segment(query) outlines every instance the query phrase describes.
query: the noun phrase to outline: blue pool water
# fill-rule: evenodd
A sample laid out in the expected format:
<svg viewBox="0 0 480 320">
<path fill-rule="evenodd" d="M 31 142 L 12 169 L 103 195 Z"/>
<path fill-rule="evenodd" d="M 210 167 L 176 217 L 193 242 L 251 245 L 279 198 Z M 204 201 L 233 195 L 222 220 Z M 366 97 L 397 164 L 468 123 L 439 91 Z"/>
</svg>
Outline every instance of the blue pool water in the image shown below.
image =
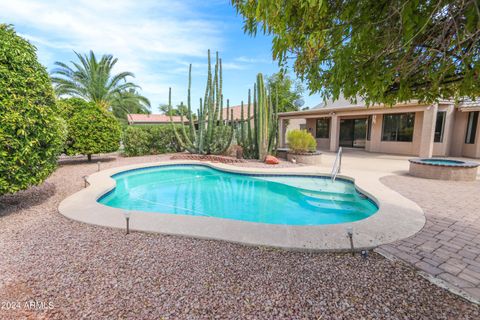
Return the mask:
<svg viewBox="0 0 480 320">
<path fill-rule="evenodd" d="M 307 225 L 335 224 L 360 220 L 369 217 L 379 209 L 370 199 L 356 191 L 354 184 L 348 181 L 338 180 L 332 182 L 330 178 L 271 175 L 250 175 L 230 173 L 199 165 L 169 165 L 128 171 L 114 175 L 117 187 L 100 198 L 98 202 L 111 207 L 151 212 L 213 217 L 272 224 Z"/>
<path fill-rule="evenodd" d="M 459 166 L 464 165 L 464 162 L 462 161 L 453 160 L 441 159 L 420 159 L 419 161 L 424 163 L 431 164 L 442 165 L 455 166 Z"/>
</svg>

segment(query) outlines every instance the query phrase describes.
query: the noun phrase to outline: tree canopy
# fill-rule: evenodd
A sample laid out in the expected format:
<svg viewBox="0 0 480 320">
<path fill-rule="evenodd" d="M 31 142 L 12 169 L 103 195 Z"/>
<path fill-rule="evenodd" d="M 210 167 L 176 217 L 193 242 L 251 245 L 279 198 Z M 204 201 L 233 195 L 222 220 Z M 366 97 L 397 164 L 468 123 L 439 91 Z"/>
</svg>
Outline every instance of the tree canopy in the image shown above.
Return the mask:
<svg viewBox="0 0 480 320">
<path fill-rule="evenodd" d="M 286 74 L 280 73 L 276 73 L 266 78 L 268 88 L 272 95 L 272 103 L 275 104 L 277 100 L 276 96 L 278 93 L 278 103 L 277 110 L 278 112 L 297 111 L 301 106 L 301 98 L 303 93 L 303 89 L 302 84 L 291 79 L 291 77 Z"/>
<path fill-rule="evenodd" d="M 56 67 L 52 72 L 52 80 L 55 86 L 55 91 L 58 96 L 78 97 L 108 109 L 115 107 L 120 109 L 133 104 L 137 107 L 141 107 L 150 106 L 148 99 L 140 95 L 136 90 L 140 87 L 129 80 L 134 77 L 134 73 L 126 71 L 115 74 L 113 74 L 113 69 L 118 60 L 111 55 L 104 55 L 98 60 L 92 50 L 88 55 L 82 55 L 75 52 L 78 61 L 71 61 L 71 66 L 61 62 L 55 62 Z"/>
<path fill-rule="evenodd" d="M 180 104 L 175 107 L 172 107 L 167 104 L 168 105 L 160 105 L 159 107 L 159 111 L 166 115 L 176 116 L 180 116 L 189 117 L 189 113 L 188 106 L 184 104 L 181 102 Z M 193 111 L 191 114 L 193 117 L 193 119 L 196 119 L 196 115 Z"/>
<path fill-rule="evenodd" d="M 101 107 L 92 102 L 86 102 L 79 98 L 72 98 L 68 99 L 63 99 L 58 101 L 61 113 L 67 124 L 68 135 L 66 140 L 65 151 L 66 155 L 75 155 L 80 154 L 87 155 L 90 161 L 92 154 L 113 152 L 118 150 L 120 144 L 121 130 L 120 125 L 113 115 Z"/>
<path fill-rule="evenodd" d="M 135 113 L 136 114 L 146 114 L 150 113 L 150 101 L 146 98 L 141 95 L 134 89 L 130 89 L 120 93 L 116 95 L 111 103 L 111 110 L 113 114 L 119 121 L 123 122 L 127 122 L 127 114 Z"/>
<path fill-rule="evenodd" d="M 413 99 L 430 102 L 440 99 L 464 96 L 475 97 L 480 95 L 480 15 L 479 2 L 475 0 L 345 0 L 341 1 L 313 0 L 272 1 L 266 0 L 232 0 L 233 5 L 244 18 L 244 30 L 254 36 L 259 29 L 265 33 L 273 35 L 272 46 L 273 57 L 284 69 L 293 61 L 293 69 L 301 79 L 306 81 L 311 92 L 321 92 L 325 98 L 338 98 L 341 92 L 347 98 L 354 99 L 360 95 L 369 103 L 379 103 L 392 104 Z"/>
<path fill-rule="evenodd" d="M 0 186 L 0 194 L 13 193 L 43 182 L 56 168 L 58 155 L 64 142 L 65 132 L 63 123 L 57 115 L 57 109 L 50 79 L 46 70 L 38 61 L 35 47 L 26 40 L 17 35 L 11 26 L 0 24 Z"/>
</svg>

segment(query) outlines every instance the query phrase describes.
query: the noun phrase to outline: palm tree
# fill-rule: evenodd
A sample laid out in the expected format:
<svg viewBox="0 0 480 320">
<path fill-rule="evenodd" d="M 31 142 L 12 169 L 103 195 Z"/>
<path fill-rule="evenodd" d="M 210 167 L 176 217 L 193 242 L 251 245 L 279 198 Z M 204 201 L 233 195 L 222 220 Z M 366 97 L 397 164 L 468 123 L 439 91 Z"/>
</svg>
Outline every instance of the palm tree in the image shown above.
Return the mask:
<svg viewBox="0 0 480 320">
<path fill-rule="evenodd" d="M 111 108 L 114 102 L 118 103 L 122 98 L 130 99 L 139 99 L 141 105 L 145 101 L 149 105 L 148 99 L 137 93 L 134 95 L 124 94 L 130 90 L 135 90 L 140 87 L 126 79 L 135 75 L 130 72 L 123 72 L 116 74 L 112 74 L 112 70 L 118 60 L 111 55 L 104 55 L 98 61 L 92 50 L 89 54 L 82 55 L 75 52 L 79 62 L 71 61 L 71 66 L 61 62 L 55 62 L 57 68 L 52 71 L 52 78 L 57 96 L 65 95 L 83 98 L 87 101 L 92 101 L 107 109 Z"/>
<path fill-rule="evenodd" d="M 150 113 L 150 101 L 146 98 L 142 96 L 134 89 L 130 89 L 122 92 L 116 95 L 111 103 L 111 110 L 115 117 L 124 123 L 127 119 L 127 114 L 134 113 Z"/>
</svg>

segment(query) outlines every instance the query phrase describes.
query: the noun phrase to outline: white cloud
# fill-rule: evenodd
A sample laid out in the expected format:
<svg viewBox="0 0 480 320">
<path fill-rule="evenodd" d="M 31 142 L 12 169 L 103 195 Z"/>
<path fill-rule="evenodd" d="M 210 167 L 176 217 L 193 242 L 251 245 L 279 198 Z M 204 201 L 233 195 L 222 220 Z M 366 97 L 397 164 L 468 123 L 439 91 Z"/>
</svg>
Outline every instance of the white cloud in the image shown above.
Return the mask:
<svg viewBox="0 0 480 320">
<path fill-rule="evenodd" d="M 269 59 L 261 58 L 254 58 L 242 56 L 235 58 L 235 61 L 243 63 L 257 64 L 258 63 L 273 63 L 273 60 Z"/>
<path fill-rule="evenodd" d="M 168 73 L 179 71 L 184 65 L 183 59 L 190 60 L 204 59 L 208 48 L 220 48 L 222 44 L 221 32 L 215 26 L 215 21 L 198 17 L 196 13 L 191 11 L 191 5 L 188 1 L 178 2 L 162 0 L 118 0 L 112 1 L 90 0 L 68 1 L 55 0 L 49 1 L 21 0 L 10 1 L 0 0 L 0 20 L 22 26 L 22 35 L 34 43 L 43 52 L 47 49 L 63 51 L 71 56 L 71 49 L 83 54 L 91 50 L 99 55 L 107 53 L 112 54 L 119 59 L 116 67 L 117 71 L 129 70 L 135 73 L 137 83 L 143 88 L 143 92 L 156 104 L 160 100 L 164 101 L 168 92 L 169 80 Z M 232 63 L 224 67 L 234 69 L 239 68 L 239 65 Z M 185 67 L 182 77 L 188 69 Z M 163 69 L 171 71 L 163 72 Z"/>
</svg>

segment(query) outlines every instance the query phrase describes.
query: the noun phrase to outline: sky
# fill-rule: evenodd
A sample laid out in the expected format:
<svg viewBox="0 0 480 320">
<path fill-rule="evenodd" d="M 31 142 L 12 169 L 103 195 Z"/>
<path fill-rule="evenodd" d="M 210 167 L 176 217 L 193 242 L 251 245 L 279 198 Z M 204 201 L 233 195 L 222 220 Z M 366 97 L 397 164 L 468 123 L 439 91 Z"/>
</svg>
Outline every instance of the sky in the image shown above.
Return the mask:
<svg viewBox="0 0 480 320">
<path fill-rule="evenodd" d="M 37 47 L 40 62 L 47 67 L 49 73 L 53 70 L 55 61 L 68 62 L 76 59 L 74 51 L 85 55 L 92 49 L 99 58 L 103 54 L 110 54 L 119 59 L 114 72 L 131 71 L 136 75 L 133 81 L 142 88 L 141 93 L 151 100 L 153 113 L 159 113 L 158 106 L 168 102 L 168 88 L 172 86 L 172 104 L 178 104 L 182 101 L 186 102 L 188 78 L 188 66 L 192 62 L 192 109 L 198 108 L 198 99 L 203 96 L 205 89 L 207 66 L 207 50 L 218 51 L 222 59 L 223 75 L 223 91 L 225 99 L 229 97 L 231 105 L 238 105 L 242 100 L 246 101 L 249 88 L 252 88 L 258 72 L 270 75 L 278 71 L 277 62 L 272 61 L 271 46 L 271 37 L 260 33 L 255 37 L 243 33 L 242 18 L 228 0 L 210 0 L 206 1 L 184 0 L 180 1 L 168 0 L 78 0 L 74 1 L 58 0 L 0 0 L 0 23 L 12 24 L 19 35 L 26 38 Z M 319 95 L 308 96 L 308 89 L 304 97 L 305 105 L 312 107 L 322 102 Z"/>
</svg>

